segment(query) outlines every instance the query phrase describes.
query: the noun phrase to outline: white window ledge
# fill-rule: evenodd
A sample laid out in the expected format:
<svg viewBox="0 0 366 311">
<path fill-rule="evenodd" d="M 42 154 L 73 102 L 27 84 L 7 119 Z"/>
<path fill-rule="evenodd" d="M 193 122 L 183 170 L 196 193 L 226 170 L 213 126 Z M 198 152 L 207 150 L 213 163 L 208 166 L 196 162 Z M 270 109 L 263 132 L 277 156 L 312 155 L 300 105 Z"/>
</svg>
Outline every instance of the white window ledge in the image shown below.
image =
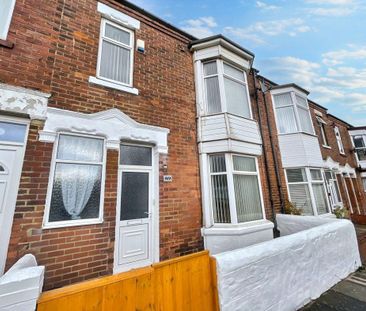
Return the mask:
<svg viewBox="0 0 366 311">
<path fill-rule="evenodd" d="M 103 219 L 98 219 L 88 219 L 80 220 L 62 221 L 48 222 L 43 224 L 42 229 L 51 229 L 68 227 L 81 226 L 93 225 L 97 224 L 101 224 L 103 223 Z"/>
<path fill-rule="evenodd" d="M 322 147 L 328 149 L 332 149 L 331 146 L 326 145 L 322 145 Z"/>
<path fill-rule="evenodd" d="M 241 224 L 215 225 L 209 228 L 202 228 L 202 235 L 207 236 L 224 236 L 243 235 L 251 233 L 258 232 L 266 230 L 270 230 L 274 228 L 274 224 L 271 221 L 263 219 L 265 220 L 261 220 L 244 223 Z"/>
<path fill-rule="evenodd" d="M 139 90 L 138 89 L 126 86 L 120 84 L 107 81 L 100 79 L 99 78 L 90 76 L 89 79 L 89 83 L 91 83 L 102 86 L 118 90 L 137 95 L 139 94 Z"/>
</svg>

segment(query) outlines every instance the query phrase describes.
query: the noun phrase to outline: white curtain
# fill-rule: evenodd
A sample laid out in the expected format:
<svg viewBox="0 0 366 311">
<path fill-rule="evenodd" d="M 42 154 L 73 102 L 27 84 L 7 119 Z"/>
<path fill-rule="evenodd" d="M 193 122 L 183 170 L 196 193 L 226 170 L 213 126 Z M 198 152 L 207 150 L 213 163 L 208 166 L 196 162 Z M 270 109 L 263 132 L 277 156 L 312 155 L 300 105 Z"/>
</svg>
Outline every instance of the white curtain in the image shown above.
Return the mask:
<svg viewBox="0 0 366 311">
<path fill-rule="evenodd" d="M 226 103 L 228 112 L 245 117 L 250 118 L 250 112 L 247 93 L 247 89 L 246 85 L 236 82 L 228 78 L 224 77 L 225 95 L 226 99 Z"/>
<path fill-rule="evenodd" d="M 93 165 L 59 164 L 58 165 L 61 183 L 62 196 L 65 209 L 72 219 L 80 219 L 80 215 L 83 211 L 90 198 L 93 188 L 99 178 L 101 166 Z"/>
<path fill-rule="evenodd" d="M 274 96 L 275 106 L 277 108 L 286 106 L 290 106 L 293 105 L 291 94 L 292 93 L 283 93 L 285 94 L 276 95 Z"/>
<path fill-rule="evenodd" d="M 327 201 L 323 184 L 313 184 L 313 189 L 315 200 L 316 205 L 319 216 L 320 214 L 324 214 L 328 212 L 327 205 Z"/>
<path fill-rule="evenodd" d="M 102 162 L 103 152 L 103 140 L 84 137 L 65 135 L 60 135 L 57 156 L 57 160 L 82 161 L 86 164 L 68 163 L 58 163 L 56 167 L 56 178 L 60 180 L 61 184 L 63 204 L 66 210 L 72 219 L 79 219 L 81 214 L 89 200 L 94 186 L 96 182 L 100 181 L 101 177 L 101 166 L 92 162 Z"/>
<path fill-rule="evenodd" d="M 100 61 L 100 76 L 113 80 L 128 84 L 130 83 L 130 56 L 131 52 L 130 50 L 109 42 L 104 40 L 103 39 L 102 49 L 102 53 Z"/>
<path fill-rule="evenodd" d="M 298 208 L 302 210 L 304 215 L 314 215 L 311 203 L 310 193 L 308 184 L 290 184 L 289 187 L 291 202 Z"/>
<path fill-rule="evenodd" d="M 235 198 L 237 214 L 238 222 L 244 222 L 262 219 L 263 217 L 259 189 L 258 180 L 257 176 L 253 175 L 238 175 L 234 174 L 234 182 Z"/>
<path fill-rule="evenodd" d="M 309 133 L 313 133 L 312 122 L 311 120 L 309 111 L 306 109 L 305 109 L 298 107 L 298 110 L 301 127 L 303 131 Z"/>
<path fill-rule="evenodd" d="M 107 23 L 106 22 L 105 29 L 105 36 L 114 40 L 130 46 L 130 41 L 131 37 L 130 33 L 122 30 L 111 25 Z"/>
<path fill-rule="evenodd" d="M 205 80 L 206 96 L 208 113 L 216 113 L 221 112 L 221 105 L 220 92 L 218 76 L 212 76 L 214 77 L 205 78 Z"/>
<path fill-rule="evenodd" d="M 278 108 L 276 109 L 278 124 L 280 134 L 281 133 L 290 133 L 297 132 L 297 128 L 294 110 L 294 106 L 287 106 L 289 107 Z"/>
</svg>

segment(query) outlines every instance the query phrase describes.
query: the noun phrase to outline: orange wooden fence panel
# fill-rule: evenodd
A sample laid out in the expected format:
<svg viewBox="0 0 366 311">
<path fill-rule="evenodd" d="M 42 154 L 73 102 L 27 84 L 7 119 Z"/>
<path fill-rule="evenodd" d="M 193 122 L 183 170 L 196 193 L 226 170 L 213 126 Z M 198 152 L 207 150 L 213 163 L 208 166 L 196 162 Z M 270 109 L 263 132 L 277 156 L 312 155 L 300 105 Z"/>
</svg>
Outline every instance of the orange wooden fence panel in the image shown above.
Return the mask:
<svg viewBox="0 0 366 311">
<path fill-rule="evenodd" d="M 115 311 L 142 311 L 146 310 L 161 311 L 218 311 L 218 305 L 216 283 L 216 271 L 214 259 L 210 258 L 208 252 L 205 251 L 155 264 L 148 267 L 84 282 L 43 293 L 38 302 L 38 311 L 65 311 L 80 310 L 87 311 L 92 310 Z"/>
</svg>

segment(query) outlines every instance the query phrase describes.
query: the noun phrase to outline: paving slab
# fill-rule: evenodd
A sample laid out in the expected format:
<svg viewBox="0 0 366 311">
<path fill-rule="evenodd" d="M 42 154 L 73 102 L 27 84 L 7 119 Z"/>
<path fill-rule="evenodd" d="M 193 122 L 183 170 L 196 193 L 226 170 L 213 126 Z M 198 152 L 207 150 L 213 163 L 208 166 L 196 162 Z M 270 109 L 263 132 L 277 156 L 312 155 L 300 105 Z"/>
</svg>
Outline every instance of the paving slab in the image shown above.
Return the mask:
<svg viewBox="0 0 366 311">
<path fill-rule="evenodd" d="M 358 284 L 357 283 L 346 280 L 344 281 L 339 283 L 334 287 L 331 289 L 334 291 L 353 298 L 358 300 L 362 302 L 366 303 L 366 286 Z M 365 311 L 366 309 L 366 304 L 364 305 Z"/>
<path fill-rule="evenodd" d="M 300 310 L 305 311 L 326 311 L 330 310 L 337 311 L 366 311 L 366 303 L 362 301 L 356 299 L 333 290 L 330 290 L 321 296 L 320 298 Z"/>
</svg>

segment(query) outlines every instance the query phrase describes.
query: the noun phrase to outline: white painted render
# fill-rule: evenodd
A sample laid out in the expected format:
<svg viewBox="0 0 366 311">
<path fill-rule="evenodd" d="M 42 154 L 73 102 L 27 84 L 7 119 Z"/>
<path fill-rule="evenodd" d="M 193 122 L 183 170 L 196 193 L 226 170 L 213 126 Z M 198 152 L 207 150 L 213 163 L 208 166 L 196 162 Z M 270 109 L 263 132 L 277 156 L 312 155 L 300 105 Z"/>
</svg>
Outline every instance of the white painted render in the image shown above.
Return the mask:
<svg viewBox="0 0 366 311">
<path fill-rule="evenodd" d="M 140 29 L 140 21 L 117 10 L 100 2 L 98 2 L 97 10 L 100 13 L 105 17 L 125 26 L 126 27 L 133 29 Z"/>
<path fill-rule="evenodd" d="M 32 119 L 38 119 L 43 120 L 46 118 L 46 114 L 48 102 L 48 98 L 52 95 L 45 93 L 20 87 L 17 87 L 5 84 L 0 83 L 0 110 L 3 110 L 11 112 L 26 114 Z"/>
<path fill-rule="evenodd" d="M 64 132 L 79 133 L 91 135 L 97 135 L 106 138 L 107 148 L 115 149 L 119 149 L 121 140 L 127 140 L 136 141 L 154 144 L 159 153 L 167 154 L 168 150 L 167 137 L 170 129 L 138 123 L 118 109 L 111 109 L 92 114 L 88 114 L 65 110 L 54 108 L 47 108 L 47 118 L 43 130 L 39 132 L 39 140 L 46 142 L 54 142 L 58 132 Z"/>
<path fill-rule="evenodd" d="M 282 134 L 278 135 L 280 149 L 283 167 L 285 168 L 306 167 L 304 166 L 315 167 L 323 167 L 323 161 L 320 148 L 319 143 L 317 136 L 305 133 L 298 132 L 300 133 Z"/>
<path fill-rule="evenodd" d="M 355 230 L 353 224 L 347 220 L 332 220 L 322 217 L 286 216 L 277 218 L 280 230 L 289 234 L 276 239 L 236 250 L 215 255 L 217 267 L 219 298 L 220 307 L 222 311 L 233 311 L 252 310 L 254 305 L 256 311 L 266 310 L 287 311 L 296 310 L 320 295 L 361 266 Z M 294 224 L 304 232 L 294 228 Z"/>
<path fill-rule="evenodd" d="M 205 249 L 208 249 L 212 255 L 237 249 L 260 243 L 261 242 L 268 241 L 273 239 L 273 231 L 274 223 L 264 219 L 262 220 L 240 224 L 235 226 L 231 225 L 227 226 L 214 226 L 210 228 L 202 228 L 202 233 L 204 240 Z"/>
<path fill-rule="evenodd" d="M 38 266 L 35 257 L 28 253 L 9 269 L 7 273 L 0 278 L 0 310 L 7 311 L 31 311 L 35 310 L 37 300 L 42 290 L 45 267 L 43 266 Z"/>
</svg>

